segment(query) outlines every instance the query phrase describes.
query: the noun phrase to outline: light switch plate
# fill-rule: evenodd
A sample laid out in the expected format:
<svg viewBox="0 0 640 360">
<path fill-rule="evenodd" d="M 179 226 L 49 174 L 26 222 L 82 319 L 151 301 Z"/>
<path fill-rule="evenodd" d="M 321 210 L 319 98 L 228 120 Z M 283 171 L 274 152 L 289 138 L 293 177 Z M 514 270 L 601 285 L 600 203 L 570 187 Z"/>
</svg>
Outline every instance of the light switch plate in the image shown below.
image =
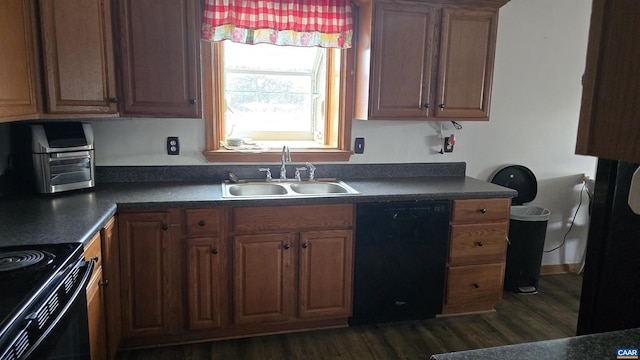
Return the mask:
<svg viewBox="0 0 640 360">
<path fill-rule="evenodd" d="M 354 149 L 354 153 L 359 154 L 363 154 L 364 152 L 365 140 L 366 139 L 358 137 L 360 138 L 355 138 Z"/>
<path fill-rule="evenodd" d="M 629 193 L 628 203 L 630 207 L 633 212 L 640 215 L 640 166 L 635 172 L 632 178 Z"/>
</svg>

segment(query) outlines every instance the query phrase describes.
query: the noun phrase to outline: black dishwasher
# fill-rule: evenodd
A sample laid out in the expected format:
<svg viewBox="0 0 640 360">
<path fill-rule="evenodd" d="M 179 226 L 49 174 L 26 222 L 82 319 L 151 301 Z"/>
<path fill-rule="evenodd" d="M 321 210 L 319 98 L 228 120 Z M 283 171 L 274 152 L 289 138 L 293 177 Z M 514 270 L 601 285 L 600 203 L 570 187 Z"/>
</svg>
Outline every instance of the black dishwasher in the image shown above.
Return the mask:
<svg viewBox="0 0 640 360">
<path fill-rule="evenodd" d="M 361 203 L 357 205 L 353 315 L 349 322 L 353 325 L 433 318 L 442 311 L 450 213 L 450 201 L 407 201 L 407 202 Z"/>
</svg>

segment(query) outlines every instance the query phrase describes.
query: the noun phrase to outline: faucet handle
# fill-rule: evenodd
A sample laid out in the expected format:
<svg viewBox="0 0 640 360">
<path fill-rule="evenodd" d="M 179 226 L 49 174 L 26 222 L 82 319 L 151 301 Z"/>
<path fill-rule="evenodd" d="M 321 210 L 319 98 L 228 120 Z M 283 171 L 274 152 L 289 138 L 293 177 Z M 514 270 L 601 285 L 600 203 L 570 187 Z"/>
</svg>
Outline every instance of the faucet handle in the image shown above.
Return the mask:
<svg viewBox="0 0 640 360">
<path fill-rule="evenodd" d="M 310 181 L 314 180 L 315 176 L 315 174 L 316 166 L 315 166 L 309 162 L 306 162 L 306 165 L 309 169 L 309 179 Z"/>
<path fill-rule="evenodd" d="M 262 172 L 266 172 L 266 181 L 271 181 L 272 179 L 271 171 L 270 168 L 259 168 L 258 170 Z"/>
<path fill-rule="evenodd" d="M 308 170 L 304 167 L 297 167 L 295 173 L 295 178 L 299 183 L 301 180 L 301 171 L 305 171 Z"/>
</svg>

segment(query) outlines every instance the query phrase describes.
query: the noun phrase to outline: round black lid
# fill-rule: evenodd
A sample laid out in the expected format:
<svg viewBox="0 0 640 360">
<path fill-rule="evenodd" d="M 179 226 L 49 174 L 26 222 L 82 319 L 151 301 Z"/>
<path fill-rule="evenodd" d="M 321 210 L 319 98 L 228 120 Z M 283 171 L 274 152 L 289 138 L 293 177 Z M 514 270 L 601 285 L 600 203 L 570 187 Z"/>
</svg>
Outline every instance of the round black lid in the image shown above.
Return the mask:
<svg viewBox="0 0 640 360">
<path fill-rule="evenodd" d="M 531 170 L 524 166 L 520 165 L 510 165 L 498 169 L 491 178 L 490 182 L 499 185 L 507 187 L 518 191 L 518 196 L 512 199 L 512 205 L 520 205 L 532 201 L 537 196 L 537 181 L 535 176 Z"/>
</svg>

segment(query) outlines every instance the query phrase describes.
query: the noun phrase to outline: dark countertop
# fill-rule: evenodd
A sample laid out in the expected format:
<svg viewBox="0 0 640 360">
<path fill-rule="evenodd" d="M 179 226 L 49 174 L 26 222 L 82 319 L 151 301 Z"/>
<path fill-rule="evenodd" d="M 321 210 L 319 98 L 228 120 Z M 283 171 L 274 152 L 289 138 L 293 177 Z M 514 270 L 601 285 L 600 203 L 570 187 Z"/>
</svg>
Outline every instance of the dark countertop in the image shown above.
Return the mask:
<svg viewBox="0 0 640 360">
<path fill-rule="evenodd" d="M 618 348 L 638 348 L 640 341 L 640 329 L 630 329 L 626 330 L 552 340 L 504 346 L 444 354 L 432 355 L 431 360 L 484 360 L 507 359 L 530 360 L 551 360 L 616 359 Z"/>
<path fill-rule="evenodd" d="M 470 177 L 460 176 L 426 176 L 420 177 L 343 180 L 349 185 L 359 191 L 359 195 L 324 197 L 301 197 L 281 199 L 223 199 L 221 183 L 171 182 L 128 182 L 98 183 L 94 189 L 51 195 L 32 195 L 0 200 L 0 247 L 14 245 L 71 242 L 86 242 L 105 225 L 118 209 L 138 209 L 143 210 L 227 206 L 288 205 L 413 200 L 512 197 L 518 194 L 513 190 Z"/>
</svg>

